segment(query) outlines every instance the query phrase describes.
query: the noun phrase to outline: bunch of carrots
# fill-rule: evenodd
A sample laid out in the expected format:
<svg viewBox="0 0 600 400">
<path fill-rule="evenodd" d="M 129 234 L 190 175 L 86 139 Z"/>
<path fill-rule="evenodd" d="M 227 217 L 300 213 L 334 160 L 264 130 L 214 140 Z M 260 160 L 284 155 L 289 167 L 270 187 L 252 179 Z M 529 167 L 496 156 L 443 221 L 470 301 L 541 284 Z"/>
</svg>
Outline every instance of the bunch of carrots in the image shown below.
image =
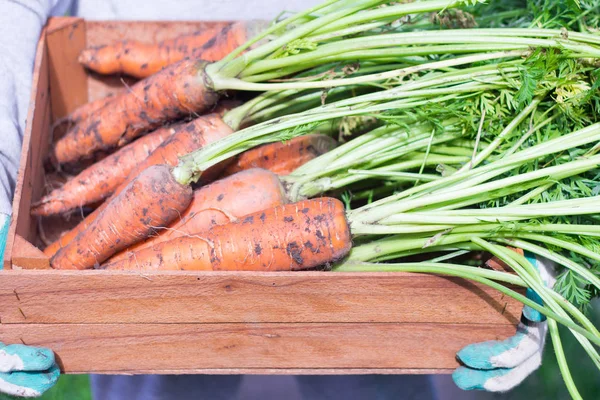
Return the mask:
<svg viewBox="0 0 600 400">
<path fill-rule="evenodd" d="M 235 270 L 274 271 L 324 268 L 336 271 L 406 271 L 460 276 L 495 287 L 570 329 L 600 370 L 600 334 L 584 315 L 591 299 L 600 294 L 598 212 L 600 72 L 600 38 L 594 10 L 555 9 L 548 2 L 515 0 L 489 5 L 473 0 L 428 0 L 399 4 L 376 0 L 331 0 L 271 24 L 254 21 L 221 26 L 154 45 L 126 42 L 83 51 L 79 62 L 98 73 L 124 73 L 142 79 L 128 91 L 84 105 L 66 118 L 72 123 L 67 133 L 54 142 L 50 156 L 54 165 L 80 165 L 100 152 L 110 154 L 80 171 L 34 204 L 31 213 L 41 218 L 96 207 L 79 224 L 44 249 L 55 269 L 182 270 Z M 514 246 L 557 263 L 559 280 L 554 289 L 544 287 L 539 274 L 521 254 L 506 249 Z M 448 261 L 484 250 L 512 268 L 516 275 Z M 508 284 L 533 288 L 545 302 L 542 306 L 509 289 Z M 253 92 L 255 96 L 243 104 L 220 101 L 225 92 Z M 572 397 L 579 395 L 558 347 L 559 364 Z M 556 329 L 550 329 L 555 343 L 561 342 Z"/>
</svg>

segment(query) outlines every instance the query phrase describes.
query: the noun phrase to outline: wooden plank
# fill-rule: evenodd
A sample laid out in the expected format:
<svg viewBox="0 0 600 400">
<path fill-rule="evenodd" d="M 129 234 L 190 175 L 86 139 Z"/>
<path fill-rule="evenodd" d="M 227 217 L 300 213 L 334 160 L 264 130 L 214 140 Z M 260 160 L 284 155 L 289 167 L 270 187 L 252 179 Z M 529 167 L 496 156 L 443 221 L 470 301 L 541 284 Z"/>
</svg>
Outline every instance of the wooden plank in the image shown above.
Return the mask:
<svg viewBox="0 0 600 400">
<path fill-rule="evenodd" d="M 335 273 L 327 272 L 239 273 L 219 272 L 166 272 L 143 275 L 119 271 L 23 271 L 0 275 L 0 314 L 3 324 L 16 323 L 201 323 L 252 322 L 403 322 L 517 324 L 521 311 L 521 304 L 492 289 L 456 278 L 452 279 L 427 275 L 396 273 Z"/>
<path fill-rule="evenodd" d="M 107 324 L 103 325 L 87 324 L 37 324 L 33 325 L 13 324 L 0 324 L 0 335 L 5 342 L 49 347 L 54 350 L 64 371 L 81 373 L 176 370 L 183 372 L 200 369 L 335 369 L 342 368 L 367 369 L 375 367 L 386 369 L 450 369 L 458 366 L 454 354 L 465 345 L 485 340 L 503 339 L 515 333 L 514 327 L 509 325 L 425 324 L 358 324 L 354 323 L 272 324 Z"/>
<path fill-rule="evenodd" d="M 64 117 L 81 105 L 86 104 L 88 96 L 87 77 L 85 72 L 78 62 L 78 56 L 85 47 L 86 39 L 85 24 L 82 18 L 52 18 L 49 23 L 46 40 L 48 48 L 50 87 L 53 120 Z"/>
<path fill-rule="evenodd" d="M 32 84 L 32 90 L 27 118 L 27 123 L 23 138 L 23 145 L 21 153 L 21 159 L 13 201 L 11 225 L 9 229 L 4 260 L 4 269 L 11 269 L 12 253 L 16 234 L 33 243 L 36 236 L 36 220 L 30 216 L 30 208 L 32 201 L 37 199 L 42 194 L 44 179 L 44 173 L 42 163 L 47 151 L 48 143 L 50 119 L 50 107 L 48 73 L 48 60 L 44 29 L 41 35 L 36 51 Z"/>
<path fill-rule="evenodd" d="M 14 269 L 50 269 L 49 259 L 43 252 L 17 234 L 14 242 L 12 256 L 12 265 Z"/>
<path fill-rule="evenodd" d="M 127 371 L 123 370 L 119 371 L 102 371 L 97 374 L 118 374 L 122 375 L 147 374 L 199 374 L 222 375 L 242 374 L 247 375 L 363 375 L 367 374 L 388 375 L 398 375 L 451 374 L 455 369 L 440 369 L 442 368 L 430 369 L 404 368 L 403 369 L 379 368 L 310 368 L 263 368 L 209 369 L 195 368 L 183 370 L 164 369 L 144 370 Z M 77 371 L 73 371 L 68 374 L 81 374 L 86 372 Z"/>
</svg>

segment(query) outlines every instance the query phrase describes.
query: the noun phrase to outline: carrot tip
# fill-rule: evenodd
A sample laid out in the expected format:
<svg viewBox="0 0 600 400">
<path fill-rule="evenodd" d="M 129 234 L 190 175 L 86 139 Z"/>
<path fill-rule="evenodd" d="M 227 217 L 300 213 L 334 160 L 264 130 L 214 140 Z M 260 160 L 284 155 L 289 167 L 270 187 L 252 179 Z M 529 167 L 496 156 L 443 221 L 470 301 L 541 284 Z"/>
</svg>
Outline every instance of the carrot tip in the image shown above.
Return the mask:
<svg viewBox="0 0 600 400">
<path fill-rule="evenodd" d="M 89 64 L 93 57 L 92 56 L 92 51 L 88 49 L 84 49 L 80 54 L 78 58 L 78 61 L 79 63 L 87 66 Z"/>
</svg>

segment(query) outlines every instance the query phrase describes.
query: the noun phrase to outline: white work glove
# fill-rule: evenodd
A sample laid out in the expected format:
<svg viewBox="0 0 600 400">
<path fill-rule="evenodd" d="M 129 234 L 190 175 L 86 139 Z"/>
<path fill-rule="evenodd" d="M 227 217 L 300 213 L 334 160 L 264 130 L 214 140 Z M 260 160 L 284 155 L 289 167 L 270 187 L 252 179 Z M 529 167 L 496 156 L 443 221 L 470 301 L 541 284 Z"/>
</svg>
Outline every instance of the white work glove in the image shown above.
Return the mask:
<svg viewBox="0 0 600 400">
<path fill-rule="evenodd" d="M 474 344 L 465 347 L 457 353 L 457 357 L 465 365 L 456 369 L 452 376 L 454 381 L 458 387 L 464 390 L 482 390 L 492 392 L 505 392 L 517 386 L 531 374 L 538 369 L 542 361 L 542 355 L 547 333 L 547 325 L 546 318 L 537 311 L 529 307 L 525 306 L 515 335 L 503 341 L 491 341 Z M 553 262 L 542 258 L 537 258 L 530 253 L 525 252 L 525 256 L 538 270 L 546 286 L 553 287 L 556 281 Z M 532 289 L 527 289 L 526 297 L 542 305 L 540 297 Z"/>
</svg>

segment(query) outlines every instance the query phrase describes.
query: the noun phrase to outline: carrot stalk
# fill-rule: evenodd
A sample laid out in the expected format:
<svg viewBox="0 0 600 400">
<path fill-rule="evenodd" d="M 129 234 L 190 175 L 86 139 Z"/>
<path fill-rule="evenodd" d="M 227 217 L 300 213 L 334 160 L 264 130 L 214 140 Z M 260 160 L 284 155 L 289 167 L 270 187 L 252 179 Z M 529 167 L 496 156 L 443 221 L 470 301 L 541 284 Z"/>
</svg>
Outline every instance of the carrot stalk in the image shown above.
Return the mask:
<svg viewBox="0 0 600 400">
<path fill-rule="evenodd" d="M 280 175 L 287 175 L 294 171 L 295 169 L 309 161 L 333 149 L 336 145 L 336 141 L 327 135 L 319 134 L 311 134 L 297 137 L 285 142 L 276 142 L 263 145 L 247 151 L 238 156 L 235 161 L 224 172 L 224 176 L 228 176 L 238 172 L 252 168 L 263 168 Z"/>
<path fill-rule="evenodd" d="M 145 169 L 152 165 L 163 164 L 176 165 L 179 157 L 192 149 L 197 149 L 232 133 L 232 131 L 215 113 L 195 119 L 189 123 L 178 126 L 178 132 L 172 135 L 164 142 L 148 157 L 134 169 L 130 173 L 126 180 L 115 191 L 113 198 L 132 180 Z M 55 242 L 45 248 L 44 253 L 48 256 L 55 254 L 60 248 L 65 246 L 92 223 L 111 200 L 107 200 L 104 204 L 90 214 L 74 228 L 65 234 Z M 217 175 L 227 164 L 218 164 L 213 168 L 207 171 L 209 177 Z"/>
<path fill-rule="evenodd" d="M 154 44 L 143 43 L 135 40 L 124 40 L 109 45 L 85 49 L 79 56 L 79 62 L 89 69 L 101 74 L 109 74 L 122 73 L 139 78 L 145 78 L 160 71 L 166 67 L 187 57 L 213 62 L 219 60 L 246 41 L 254 30 L 265 24 L 261 21 L 242 21 L 231 24 L 218 23 L 215 27 L 204 29 Z"/>
<path fill-rule="evenodd" d="M 343 205 L 339 200 L 331 198 L 319 198 L 280 206 L 254 213 L 234 222 L 214 227 L 200 234 L 181 237 L 154 245 L 132 254 L 126 259 L 105 265 L 105 269 L 128 270 L 246 270 L 257 271 L 300 270 L 312 268 L 341 259 L 348 253 L 351 247 L 350 231 L 346 218 Z"/>
<path fill-rule="evenodd" d="M 202 80 L 205 62 L 184 60 L 143 81 L 133 85 L 129 91 L 117 96 L 104 107 L 98 110 L 89 118 L 80 122 L 56 142 L 53 155 L 56 161 L 61 164 L 87 157 L 100 150 L 109 150 L 115 147 L 124 145 L 146 132 L 162 124 L 166 121 L 203 111 L 216 103 L 217 95 Z"/>
<path fill-rule="evenodd" d="M 199 232 L 203 232 L 216 225 L 222 225 L 240 218 L 246 215 L 283 204 L 287 202 L 284 189 L 277 175 L 267 170 L 255 168 L 242 171 L 204 186 L 195 190 L 191 204 L 180 217 L 167 228 L 158 232 L 156 236 L 151 237 L 113 256 L 108 262 L 113 262 L 127 258 L 132 253 L 159 243 L 183 236 L 188 236 Z"/>
<path fill-rule="evenodd" d="M 103 262 L 113 254 L 146 237 L 152 232 L 159 227 L 165 226 L 178 217 L 190 203 L 192 198 L 192 189 L 187 185 L 181 185 L 174 180 L 170 171 L 171 167 L 166 165 L 155 165 L 145 170 L 122 191 L 98 216 L 86 230 L 78 234 L 76 238 L 65 247 L 61 249 L 51 258 L 51 266 L 56 269 L 82 269 L 91 268 Z"/>
<path fill-rule="evenodd" d="M 123 183 L 131 171 L 148 157 L 160 144 L 177 131 L 178 125 L 161 128 L 129 144 L 118 151 L 97 162 L 70 179 L 62 186 L 54 190 L 33 205 L 31 214 L 35 216 L 47 216 L 67 212 L 76 208 L 100 201 L 111 195 L 117 187 Z"/>
</svg>

